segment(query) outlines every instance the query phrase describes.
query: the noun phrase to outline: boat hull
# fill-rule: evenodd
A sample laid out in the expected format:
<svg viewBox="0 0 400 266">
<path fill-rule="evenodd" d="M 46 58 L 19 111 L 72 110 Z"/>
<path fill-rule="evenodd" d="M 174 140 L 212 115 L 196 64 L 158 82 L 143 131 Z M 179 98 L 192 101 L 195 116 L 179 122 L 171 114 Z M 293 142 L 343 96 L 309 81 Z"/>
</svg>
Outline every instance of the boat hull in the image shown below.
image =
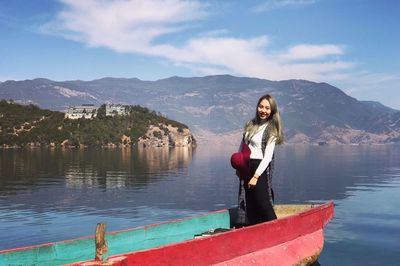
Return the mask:
<svg viewBox="0 0 400 266">
<path fill-rule="evenodd" d="M 322 250 L 324 241 L 323 228 L 333 216 L 333 202 L 313 206 L 307 205 L 298 205 L 291 207 L 287 205 L 275 207 L 279 219 L 247 227 L 234 228 L 234 221 L 237 214 L 234 209 L 220 211 L 193 217 L 121 231 L 108 233 L 107 236 L 109 255 L 106 265 L 255 265 L 307 265 L 316 260 Z M 105 265 L 92 259 L 95 257 L 94 236 L 83 238 L 29 247 L 0 251 L 0 265 Z M 209 236 L 193 237 L 200 233 L 216 228 L 223 228 L 228 231 Z M 290 210 L 286 214 L 281 210 Z"/>
<path fill-rule="evenodd" d="M 308 265 L 316 261 L 322 250 L 324 241 L 323 228 L 333 216 L 333 202 L 319 206 L 304 212 L 273 221 L 237 229 L 216 235 L 155 248 L 111 257 L 109 261 L 112 265 L 251 265 L 275 265 L 279 266 L 292 265 Z M 72 265 L 102 265 L 94 261 L 82 262 Z"/>
</svg>

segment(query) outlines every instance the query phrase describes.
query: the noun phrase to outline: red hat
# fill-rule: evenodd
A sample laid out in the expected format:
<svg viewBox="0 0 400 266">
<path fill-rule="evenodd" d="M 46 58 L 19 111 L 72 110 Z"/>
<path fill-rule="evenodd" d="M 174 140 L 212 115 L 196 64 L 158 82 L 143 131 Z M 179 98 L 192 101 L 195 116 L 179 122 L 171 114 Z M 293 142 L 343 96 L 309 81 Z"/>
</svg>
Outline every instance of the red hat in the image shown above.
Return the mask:
<svg viewBox="0 0 400 266">
<path fill-rule="evenodd" d="M 242 150 L 239 152 L 232 154 L 231 159 L 231 163 L 232 167 L 238 171 L 242 179 L 248 175 L 249 167 L 249 163 L 251 151 L 247 144 L 243 143 L 242 146 Z"/>
</svg>

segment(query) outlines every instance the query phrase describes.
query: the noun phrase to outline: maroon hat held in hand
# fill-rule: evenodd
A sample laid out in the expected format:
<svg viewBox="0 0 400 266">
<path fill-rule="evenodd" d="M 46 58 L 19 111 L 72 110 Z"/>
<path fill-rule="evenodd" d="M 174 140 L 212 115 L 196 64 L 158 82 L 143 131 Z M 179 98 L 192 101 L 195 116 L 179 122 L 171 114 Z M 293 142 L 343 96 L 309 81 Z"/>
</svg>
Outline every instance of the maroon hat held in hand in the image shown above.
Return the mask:
<svg viewBox="0 0 400 266">
<path fill-rule="evenodd" d="M 241 151 L 236 153 L 232 154 L 231 159 L 231 163 L 232 167 L 238 171 L 240 175 L 241 179 L 243 179 L 248 175 L 249 169 L 249 163 L 251 151 L 247 144 L 243 143 Z"/>
</svg>

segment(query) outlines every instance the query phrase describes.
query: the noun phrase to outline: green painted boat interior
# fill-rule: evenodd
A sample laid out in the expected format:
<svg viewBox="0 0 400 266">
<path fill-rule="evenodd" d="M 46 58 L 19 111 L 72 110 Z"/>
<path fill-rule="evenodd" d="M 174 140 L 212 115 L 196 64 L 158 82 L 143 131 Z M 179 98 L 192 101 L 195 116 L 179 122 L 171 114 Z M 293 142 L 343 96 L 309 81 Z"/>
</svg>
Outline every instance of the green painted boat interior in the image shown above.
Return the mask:
<svg viewBox="0 0 400 266">
<path fill-rule="evenodd" d="M 168 244 L 194 239 L 195 236 L 218 228 L 227 229 L 231 228 L 232 215 L 234 215 L 231 210 L 229 210 L 204 215 L 155 225 L 140 227 L 134 229 L 105 234 L 108 244 L 108 256 L 153 248 Z M 30 248 L 17 250 L 6 252 L 0 252 L 0 265 L 58 265 L 94 259 L 95 255 L 95 242 L 94 237 L 58 242 L 46 245 L 41 245 Z"/>
</svg>

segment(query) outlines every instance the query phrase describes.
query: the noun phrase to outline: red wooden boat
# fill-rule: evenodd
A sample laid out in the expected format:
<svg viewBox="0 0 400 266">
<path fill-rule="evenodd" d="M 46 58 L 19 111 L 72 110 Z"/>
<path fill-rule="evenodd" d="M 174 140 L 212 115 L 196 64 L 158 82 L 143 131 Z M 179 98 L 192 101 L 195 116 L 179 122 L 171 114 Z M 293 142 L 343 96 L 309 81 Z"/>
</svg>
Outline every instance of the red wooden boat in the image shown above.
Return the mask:
<svg viewBox="0 0 400 266">
<path fill-rule="evenodd" d="M 323 228 L 333 217 L 333 202 L 322 204 L 282 205 L 275 205 L 278 220 L 240 228 L 234 228 L 235 210 L 225 210 L 179 220 L 127 230 L 109 233 L 106 236 L 108 244 L 108 257 L 101 261 L 94 260 L 95 254 L 95 247 L 93 237 L 84 238 L 12 250 L 0 251 L 0 265 L 23 265 L 27 264 L 48 265 L 62 264 L 79 265 L 269 265 L 273 266 L 298 265 L 309 265 L 317 260 L 322 250 L 324 242 Z"/>
</svg>

